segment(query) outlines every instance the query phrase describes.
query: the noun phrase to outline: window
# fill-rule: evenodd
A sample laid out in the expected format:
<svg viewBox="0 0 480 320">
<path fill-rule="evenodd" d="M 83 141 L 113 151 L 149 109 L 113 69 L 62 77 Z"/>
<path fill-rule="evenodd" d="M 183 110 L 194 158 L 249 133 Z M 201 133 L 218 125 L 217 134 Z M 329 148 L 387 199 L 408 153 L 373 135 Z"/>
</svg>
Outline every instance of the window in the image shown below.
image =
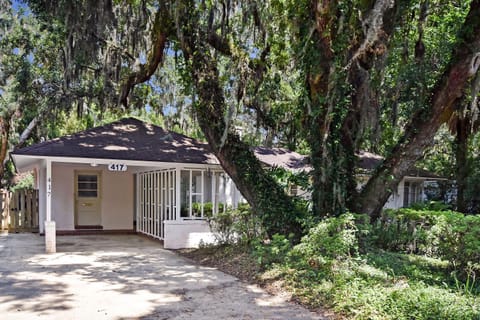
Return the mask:
<svg viewBox="0 0 480 320">
<path fill-rule="evenodd" d="M 93 198 L 99 197 L 98 196 L 98 175 L 90 174 L 79 174 L 77 180 L 77 185 L 78 197 Z"/>
<path fill-rule="evenodd" d="M 226 175 L 222 172 L 206 170 L 195 170 L 181 170 L 180 178 L 181 188 L 180 200 L 181 204 L 180 216 L 185 219 L 202 219 L 217 213 L 221 211 L 225 210 L 226 194 L 227 190 L 226 185 Z"/>
<path fill-rule="evenodd" d="M 403 207 L 407 207 L 415 203 L 422 201 L 422 193 L 423 191 L 421 182 L 407 181 L 405 181 L 404 186 L 404 190 Z"/>
</svg>

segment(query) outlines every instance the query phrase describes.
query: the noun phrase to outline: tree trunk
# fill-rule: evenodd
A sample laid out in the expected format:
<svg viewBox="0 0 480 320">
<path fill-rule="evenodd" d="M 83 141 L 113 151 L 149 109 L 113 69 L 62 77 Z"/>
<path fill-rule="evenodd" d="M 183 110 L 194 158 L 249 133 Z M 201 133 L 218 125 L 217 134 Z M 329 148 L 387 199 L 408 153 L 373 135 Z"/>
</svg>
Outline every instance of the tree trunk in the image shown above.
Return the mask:
<svg viewBox="0 0 480 320">
<path fill-rule="evenodd" d="M 335 20 L 335 7 L 333 3 L 313 0 L 311 6 L 313 10 L 312 18 L 315 28 L 311 34 L 312 45 L 305 48 L 311 50 L 304 53 L 305 60 L 306 83 L 309 96 L 309 103 L 305 106 L 304 127 L 308 128 L 306 136 L 311 149 L 312 177 L 313 184 L 312 197 L 313 212 L 320 217 L 329 214 L 335 214 L 337 210 L 343 206 L 343 197 L 336 194 L 343 189 L 338 186 L 339 179 L 337 175 L 339 171 L 333 169 L 332 156 L 328 143 L 331 137 L 330 132 L 330 126 L 333 120 L 332 114 L 335 103 L 331 98 L 330 85 L 334 71 L 334 53 L 331 46 L 336 27 Z M 318 57 L 313 61 L 308 58 L 315 55 Z M 310 35 L 302 35 L 309 38 Z"/>
<path fill-rule="evenodd" d="M 8 143 L 10 131 L 10 119 L 8 118 L 0 118 L 0 160 L 2 165 L 0 165 L 0 181 L 3 180 L 4 176 L 5 168 L 3 164 L 6 158 L 7 158 L 8 150 Z"/>
<path fill-rule="evenodd" d="M 378 218 L 382 209 L 392 192 L 411 167 L 422 157 L 425 149 L 432 144 L 433 138 L 439 127 L 449 119 L 454 111 L 454 102 L 461 97 L 468 82 L 477 71 L 480 64 L 480 0 L 472 0 L 470 10 L 460 32 L 457 47 L 453 52 L 451 61 L 434 90 L 430 102 L 429 107 L 419 111 L 407 127 L 404 135 L 392 152 L 369 180 L 361 193 L 357 210 L 368 214 L 374 219 Z"/>
<path fill-rule="evenodd" d="M 312 4 L 315 29 L 310 37 L 312 45 L 309 52 L 304 54 L 307 77 L 307 86 L 310 101 L 305 110 L 305 125 L 308 129 L 307 137 L 312 151 L 313 179 L 313 192 L 312 196 L 314 213 L 319 216 L 342 213 L 346 208 L 352 208 L 357 196 L 355 175 L 356 161 L 356 154 L 364 136 L 364 129 L 369 127 L 369 123 L 377 123 L 378 109 L 370 85 L 370 72 L 376 61 L 384 56 L 392 32 L 395 26 L 394 22 L 399 14 L 394 2 L 386 0 L 371 1 L 355 8 L 352 12 L 340 12 L 335 2 L 313 0 Z M 349 37 L 345 37 L 343 21 L 355 21 L 358 14 L 357 9 L 362 10 L 363 23 L 353 23 L 348 25 Z M 332 48 L 345 48 L 342 51 Z M 312 61 L 311 56 L 319 57 Z"/>
<path fill-rule="evenodd" d="M 468 118 L 464 117 L 458 117 L 456 125 L 455 148 L 456 163 L 455 172 L 457 191 L 457 206 L 456 210 L 463 213 L 467 213 L 467 205 L 465 199 L 465 191 L 467 186 L 468 168 L 467 154 L 468 152 L 468 141 L 470 128 Z"/>
<path fill-rule="evenodd" d="M 254 210 L 264 222 L 264 225 L 269 236 L 277 233 L 286 234 L 293 233 L 300 237 L 301 227 L 297 211 L 291 199 L 279 185 L 265 172 L 260 162 L 255 156 L 249 146 L 242 142 L 236 133 L 230 131 L 224 117 L 228 107 L 225 101 L 222 87 L 220 83 L 216 61 L 207 43 L 203 42 L 207 37 L 198 30 L 199 23 L 194 12 L 195 4 L 191 2 L 184 5 L 180 15 L 180 21 L 178 27 L 181 31 L 181 46 L 194 83 L 197 100 L 194 104 L 194 109 L 200 126 L 210 146 L 223 168 L 233 180 L 238 189 Z"/>
</svg>

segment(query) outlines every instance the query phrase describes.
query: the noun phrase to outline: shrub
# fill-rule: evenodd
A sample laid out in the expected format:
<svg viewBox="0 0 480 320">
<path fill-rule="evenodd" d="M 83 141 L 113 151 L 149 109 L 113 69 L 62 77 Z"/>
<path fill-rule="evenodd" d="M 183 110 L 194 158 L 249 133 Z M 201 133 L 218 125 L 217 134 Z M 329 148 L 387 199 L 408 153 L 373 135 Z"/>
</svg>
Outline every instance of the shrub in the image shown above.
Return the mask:
<svg viewBox="0 0 480 320">
<path fill-rule="evenodd" d="M 441 257 L 450 261 L 455 269 L 460 269 L 464 275 L 470 272 L 480 273 L 480 216 L 471 216 L 473 215 L 464 216 L 460 214 L 450 215 L 445 217 L 445 223 L 441 229 L 439 234 L 440 252 Z"/>
<path fill-rule="evenodd" d="M 466 216 L 461 213 L 450 211 L 417 210 L 410 208 L 403 208 L 395 210 L 385 210 L 381 217 L 373 227 L 373 238 L 377 246 L 389 250 L 399 252 L 423 254 L 448 260 L 454 269 L 462 270 L 465 275 L 467 269 L 480 272 L 480 216 Z"/>
<path fill-rule="evenodd" d="M 243 243 L 249 243 L 255 239 L 259 238 L 262 235 L 263 231 L 260 221 L 247 204 L 241 204 L 236 209 L 228 208 L 223 212 L 207 217 L 207 221 L 209 224 L 211 230 L 214 234 L 218 243 L 223 244 L 229 244 L 238 242 Z"/>
<path fill-rule="evenodd" d="M 295 298 L 314 308 L 327 306 L 350 319 L 405 319 L 450 319 L 455 320 L 480 319 L 480 301 L 475 294 L 466 294 L 464 290 L 455 290 L 447 284 L 447 277 L 443 271 L 443 264 L 440 260 L 418 256 L 380 252 L 376 252 L 367 260 L 350 258 L 342 260 L 330 259 L 326 265 L 322 268 L 284 266 L 277 269 L 272 274 L 282 274 L 288 287 L 294 292 Z M 383 263 L 372 263 L 379 260 Z"/>
<path fill-rule="evenodd" d="M 438 244 L 437 229 L 431 229 L 433 225 L 438 227 L 438 224 L 441 220 L 442 212 L 422 210 L 418 210 L 407 208 L 402 208 L 397 210 L 389 209 L 385 210 L 380 219 L 373 225 L 373 232 L 376 245 L 381 248 L 398 252 L 415 253 L 426 254 L 424 255 L 435 256 L 438 250 Z"/>
<path fill-rule="evenodd" d="M 28 174 L 23 175 L 19 181 L 14 185 L 10 188 L 10 191 L 14 192 L 18 190 L 25 189 L 33 189 L 34 185 L 34 176 L 30 173 L 26 173 Z"/>
<path fill-rule="evenodd" d="M 332 259 L 343 259 L 349 257 L 354 254 L 358 253 L 358 241 L 356 236 L 358 231 L 355 221 L 354 215 L 349 213 L 334 217 L 325 219 L 309 230 L 308 234 L 303 237 L 300 244 L 296 245 L 292 250 L 290 257 L 293 260 L 302 260 L 299 262 L 307 263 L 312 266 L 318 266 L 323 264 Z"/>
<path fill-rule="evenodd" d="M 256 259 L 258 264 L 262 267 L 266 267 L 271 265 L 277 263 L 283 262 L 287 254 L 291 248 L 291 244 L 290 240 L 283 235 L 278 234 L 274 234 L 271 240 L 267 241 L 262 241 L 258 239 L 253 243 L 253 249 L 252 254 Z"/>
</svg>

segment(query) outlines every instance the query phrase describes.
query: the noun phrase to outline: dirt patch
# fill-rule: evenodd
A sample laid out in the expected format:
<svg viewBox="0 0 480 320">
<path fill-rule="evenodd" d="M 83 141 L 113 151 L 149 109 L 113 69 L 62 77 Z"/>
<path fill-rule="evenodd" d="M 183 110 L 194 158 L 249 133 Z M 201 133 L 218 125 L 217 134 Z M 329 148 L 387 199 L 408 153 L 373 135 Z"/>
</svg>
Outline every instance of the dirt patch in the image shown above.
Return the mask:
<svg viewBox="0 0 480 320">
<path fill-rule="evenodd" d="M 218 247 L 207 247 L 196 249 L 182 249 L 177 251 L 178 254 L 190 259 L 203 266 L 212 267 L 234 276 L 243 281 L 252 284 L 258 285 L 268 293 L 272 295 L 280 297 L 286 300 L 302 306 L 319 315 L 324 319 L 344 319 L 344 318 L 327 309 L 319 308 L 311 308 L 311 306 L 304 304 L 285 288 L 282 278 L 275 275 L 266 273 L 259 267 L 251 253 L 245 247 L 225 246 Z"/>
<path fill-rule="evenodd" d="M 228 274 L 232 275 L 245 282 L 258 284 L 259 280 L 258 277 L 261 271 L 254 259 L 246 249 L 239 247 L 231 247 L 224 246 L 222 247 L 208 247 L 196 249 L 183 249 L 177 251 L 179 254 L 192 260 L 203 266 L 214 267 Z"/>
</svg>

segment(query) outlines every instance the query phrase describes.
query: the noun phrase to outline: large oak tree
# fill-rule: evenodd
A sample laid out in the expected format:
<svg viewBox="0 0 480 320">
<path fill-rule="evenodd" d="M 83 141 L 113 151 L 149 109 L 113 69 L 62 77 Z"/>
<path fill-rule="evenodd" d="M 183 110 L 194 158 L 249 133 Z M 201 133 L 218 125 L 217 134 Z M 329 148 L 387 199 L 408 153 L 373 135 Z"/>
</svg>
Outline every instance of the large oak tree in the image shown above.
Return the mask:
<svg viewBox="0 0 480 320">
<path fill-rule="evenodd" d="M 84 75 L 90 67 L 85 65 L 90 58 L 103 73 L 106 91 L 116 97 L 116 102 L 125 107 L 131 104 L 136 86 L 152 81 L 168 56 L 175 56 L 186 95 L 190 95 L 195 117 L 204 135 L 223 167 L 258 214 L 269 223 L 269 233 L 299 231 L 298 213 L 292 201 L 261 166 L 248 145 L 240 139 L 234 127 L 234 113 L 243 118 L 252 113 L 257 114 L 258 128 L 272 128 L 275 122 L 273 103 L 281 97 L 283 83 L 290 81 L 299 92 L 290 102 L 291 123 L 302 124 L 302 136 L 308 141 L 313 169 L 313 208 L 317 215 L 335 214 L 346 209 L 367 213 L 375 218 L 393 190 L 430 144 L 440 125 L 450 118 L 455 101 L 460 97 L 478 68 L 480 27 L 479 0 L 471 0 L 465 20 L 454 22 L 460 29 L 451 55 L 441 57 L 449 60 L 433 86 L 426 86 L 422 92 L 422 106 L 414 112 L 400 139 L 360 193 L 356 191 L 356 154 L 364 145 L 379 122 L 382 76 L 390 66 L 386 60 L 400 45 L 392 39 L 400 33 L 416 29 L 415 61 L 421 61 L 426 51 L 423 36 L 429 1 L 372 0 L 364 1 L 306 0 L 302 1 L 137 1 L 133 5 L 105 0 L 92 2 L 79 0 L 64 2 L 31 0 L 30 4 L 36 13 L 62 20 L 67 31 L 66 54 L 68 65 L 67 79 L 71 81 Z M 416 21 L 409 21 L 411 11 L 415 13 Z M 382 108 L 394 108 L 395 104 Z"/>
</svg>

